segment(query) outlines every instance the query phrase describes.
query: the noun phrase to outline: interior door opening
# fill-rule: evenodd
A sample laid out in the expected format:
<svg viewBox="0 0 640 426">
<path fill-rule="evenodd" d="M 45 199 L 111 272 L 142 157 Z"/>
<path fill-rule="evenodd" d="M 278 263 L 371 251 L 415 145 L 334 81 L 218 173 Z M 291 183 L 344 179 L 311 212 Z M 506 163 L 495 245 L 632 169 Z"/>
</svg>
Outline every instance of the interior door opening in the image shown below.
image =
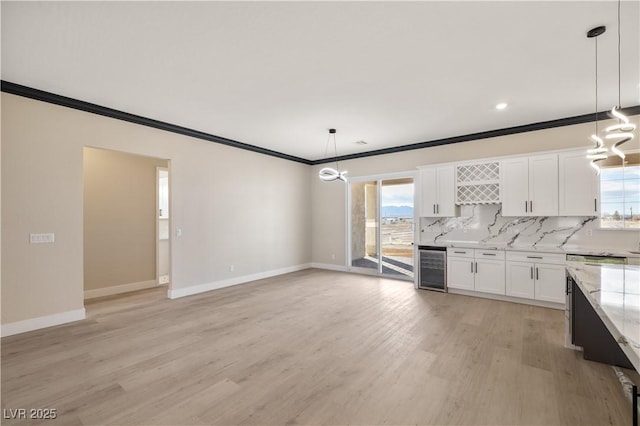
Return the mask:
<svg viewBox="0 0 640 426">
<path fill-rule="evenodd" d="M 350 265 L 352 270 L 402 279 L 414 280 L 414 180 L 411 176 L 402 178 L 356 181 L 351 183 L 349 193 L 350 201 Z"/>
</svg>

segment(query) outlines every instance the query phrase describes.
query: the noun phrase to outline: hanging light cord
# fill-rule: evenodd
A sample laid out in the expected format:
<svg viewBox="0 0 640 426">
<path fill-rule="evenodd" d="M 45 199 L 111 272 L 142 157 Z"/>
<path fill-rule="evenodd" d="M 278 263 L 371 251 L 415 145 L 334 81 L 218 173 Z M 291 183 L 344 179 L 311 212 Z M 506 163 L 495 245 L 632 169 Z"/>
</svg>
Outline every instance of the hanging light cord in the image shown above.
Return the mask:
<svg viewBox="0 0 640 426">
<path fill-rule="evenodd" d="M 621 39 L 620 20 L 621 22 L 620 13 L 620 7 L 622 1 L 618 0 L 617 11 L 617 17 L 618 23 L 617 27 L 618 41 L 618 108 L 621 108 Z"/>
<path fill-rule="evenodd" d="M 595 134 L 598 135 L 598 44 L 597 37 L 595 37 Z"/>
<path fill-rule="evenodd" d="M 333 133 L 334 147 L 335 160 L 336 166 L 336 170 L 340 171 L 339 167 L 338 160 L 337 148 L 336 137 L 335 133 Z"/>
</svg>

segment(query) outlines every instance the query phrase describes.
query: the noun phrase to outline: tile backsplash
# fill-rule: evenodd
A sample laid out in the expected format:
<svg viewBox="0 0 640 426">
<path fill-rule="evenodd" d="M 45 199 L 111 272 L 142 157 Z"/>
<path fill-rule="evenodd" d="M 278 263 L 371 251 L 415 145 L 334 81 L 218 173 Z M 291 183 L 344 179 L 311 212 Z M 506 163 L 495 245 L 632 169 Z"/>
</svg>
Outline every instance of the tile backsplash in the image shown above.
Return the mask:
<svg viewBox="0 0 640 426">
<path fill-rule="evenodd" d="M 461 206 L 461 217 L 447 218 L 420 218 L 421 244 L 464 242 L 496 244 L 514 247 L 550 247 L 570 249 L 575 248 L 587 248 L 627 250 L 638 250 L 640 242 L 640 231 L 603 230 L 599 229 L 599 221 L 597 217 L 502 217 L 501 212 L 501 204 L 489 204 L 487 205 L 473 205 Z"/>
</svg>

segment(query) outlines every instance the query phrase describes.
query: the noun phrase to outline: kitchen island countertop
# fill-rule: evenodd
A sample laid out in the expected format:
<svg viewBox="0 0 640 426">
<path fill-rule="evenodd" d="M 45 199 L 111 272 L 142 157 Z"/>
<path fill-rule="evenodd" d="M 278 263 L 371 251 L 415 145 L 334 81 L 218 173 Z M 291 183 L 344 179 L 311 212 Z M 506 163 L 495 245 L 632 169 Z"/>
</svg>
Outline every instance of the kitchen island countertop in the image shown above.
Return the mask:
<svg viewBox="0 0 640 426">
<path fill-rule="evenodd" d="M 640 265 L 614 265 L 567 262 L 567 271 L 578 286 L 637 371 L 640 371 Z"/>
</svg>

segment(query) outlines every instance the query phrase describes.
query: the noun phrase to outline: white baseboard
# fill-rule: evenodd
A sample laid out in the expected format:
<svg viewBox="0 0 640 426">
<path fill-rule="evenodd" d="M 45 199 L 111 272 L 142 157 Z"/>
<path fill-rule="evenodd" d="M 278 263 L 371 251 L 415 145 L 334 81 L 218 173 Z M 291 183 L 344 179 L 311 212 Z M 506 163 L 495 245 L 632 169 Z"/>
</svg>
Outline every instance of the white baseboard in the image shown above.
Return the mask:
<svg viewBox="0 0 640 426">
<path fill-rule="evenodd" d="M 174 299 L 205 292 L 254 281 L 310 268 L 312 264 L 302 264 L 289 267 L 252 274 L 204 284 L 169 290 L 168 295 L 169 299 Z"/>
<path fill-rule="evenodd" d="M 44 316 L 16 322 L 4 324 L 1 326 L 0 335 L 4 337 L 27 332 L 40 329 L 54 326 L 85 319 L 86 315 L 85 308 Z"/>
<path fill-rule="evenodd" d="M 311 265 L 312 268 L 324 269 L 338 271 L 345 272 L 349 272 L 349 268 L 348 267 L 344 265 L 330 264 L 313 262 Z"/>
<path fill-rule="evenodd" d="M 156 280 L 146 280 L 148 281 L 137 282 L 114 286 L 88 290 L 84 290 L 84 300 L 90 299 L 124 293 L 150 288 L 157 286 Z"/>
<path fill-rule="evenodd" d="M 548 308 L 562 310 L 566 309 L 565 308 L 564 304 L 528 299 L 515 297 L 503 295 L 499 295 L 487 293 L 473 291 L 460 289 L 448 288 L 449 293 L 483 298 L 496 300 L 516 303 Z"/>
</svg>

